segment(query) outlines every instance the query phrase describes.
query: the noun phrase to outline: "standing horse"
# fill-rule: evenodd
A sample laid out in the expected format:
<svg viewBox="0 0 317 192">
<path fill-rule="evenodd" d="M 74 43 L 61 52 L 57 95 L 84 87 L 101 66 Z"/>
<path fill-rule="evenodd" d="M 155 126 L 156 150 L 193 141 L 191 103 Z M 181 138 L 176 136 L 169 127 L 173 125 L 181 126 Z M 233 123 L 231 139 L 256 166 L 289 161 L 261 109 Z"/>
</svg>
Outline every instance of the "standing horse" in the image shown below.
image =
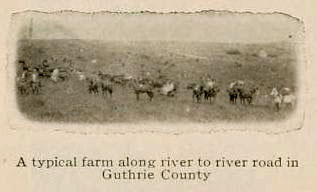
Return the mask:
<svg viewBox="0 0 317 192">
<path fill-rule="evenodd" d="M 258 90 L 258 88 L 257 87 L 247 90 L 243 88 L 238 89 L 240 101 L 241 101 L 241 104 L 246 104 L 247 101 L 249 105 L 250 104 L 251 104 L 254 97 L 254 96 Z"/>
<path fill-rule="evenodd" d="M 142 81 L 136 79 L 132 79 L 130 84 L 133 89 L 135 94 L 136 94 L 136 98 L 138 102 L 140 94 L 147 94 L 148 97 L 151 102 L 154 96 L 153 88 L 150 82 Z"/>
<path fill-rule="evenodd" d="M 216 86 L 212 87 L 214 88 L 209 89 L 205 89 L 204 92 L 204 97 L 206 101 L 210 100 L 209 101 L 211 105 L 212 101 L 215 101 L 217 95 L 220 91 L 220 88 Z"/>
</svg>

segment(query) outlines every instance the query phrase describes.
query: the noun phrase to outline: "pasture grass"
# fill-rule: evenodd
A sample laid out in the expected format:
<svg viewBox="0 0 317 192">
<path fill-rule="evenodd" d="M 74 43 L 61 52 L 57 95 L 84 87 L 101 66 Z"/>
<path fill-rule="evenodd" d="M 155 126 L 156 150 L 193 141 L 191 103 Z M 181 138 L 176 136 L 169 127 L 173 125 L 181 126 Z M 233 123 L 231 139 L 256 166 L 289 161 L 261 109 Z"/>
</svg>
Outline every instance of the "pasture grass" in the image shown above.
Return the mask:
<svg viewBox="0 0 317 192">
<path fill-rule="evenodd" d="M 90 42 L 78 40 L 37 40 L 27 41 L 19 41 L 18 56 L 17 60 L 25 60 L 33 66 L 39 65 L 43 59 L 53 56 L 57 57 L 60 61 L 65 57 L 72 60 L 76 67 L 89 74 L 100 70 L 112 74 L 126 74 L 137 76 L 143 71 L 150 71 L 155 78 L 159 69 L 167 77 L 181 83 L 176 97 L 171 98 L 160 95 L 156 92 L 153 101 L 149 101 L 147 95 L 141 95 L 137 102 L 134 92 L 128 87 L 115 86 L 112 98 L 89 94 L 87 82 L 78 80 L 77 76 L 71 76 L 68 80 L 55 83 L 46 78 L 42 82 L 43 86 L 39 95 L 17 95 L 17 100 L 20 111 L 30 119 L 47 122 L 86 122 L 90 123 L 155 121 L 178 122 L 204 122 L 222 121 L 227 122 L 250 121 L 274 121 L 286 119 L 293 110 L 283 109 L 277 112 L 272 104 L 272 100 L 268 95 L 273 86 L 286 86 L 295 91 L 297 90 L 296 79 L 296 55 L 291 44 L 283 42 L 268 44 L 255 44 L 249 45 L 205 43 L 150 42 L 133 42 L 129 43 L 111 42 L 103 43 L 95 41 Z M 192 101 L 192 92 L 185 87 L 190 83 L 195 82 L 205 73 L 211 74 L 219 83 L 221 90 L 215 101 L 211 104 L 202 100 L 199 104 Z M 244 79 L 248 85 L 257 85 L 260 89 L 260 93 L 255 99 L 253 105 L 241 105 L 238 99 L 236 105 L 230 104 L 226 89 L 231 80 Z M 263 49 L 274 57 L 261 58 L 256 56 L 256 53 Z M 61 61 L 50 67 L 64 66 Z M 97 63 L 91 63 L 92 59 L 96 59 Z M 227 52 L 234 49 L 235 53 Z M 242 64 L 237 67 L 236 62 Z M 81 48 L 85 52 L 79 52 Z"/>
</svg>

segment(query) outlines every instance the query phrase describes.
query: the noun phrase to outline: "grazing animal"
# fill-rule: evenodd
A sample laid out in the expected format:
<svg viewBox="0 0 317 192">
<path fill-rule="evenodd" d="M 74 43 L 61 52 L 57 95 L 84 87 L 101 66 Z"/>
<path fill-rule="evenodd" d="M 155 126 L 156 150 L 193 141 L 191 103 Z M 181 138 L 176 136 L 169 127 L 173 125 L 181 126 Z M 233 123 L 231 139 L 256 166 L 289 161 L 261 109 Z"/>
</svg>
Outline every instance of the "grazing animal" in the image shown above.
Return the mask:
<svg viewBox="0 0 317 192">
<path fill-rule="evenodd" d="M 204 96 L 205 100 L 210 101 L 210 103 L 215 100 L 217 95 L 220 91 L 220 88 L 216 86 L 212 86 L 214 87 L 210 89 L 210 88 L 208 89 L 204 89 Z"/>
<path fill-rule="evenodd" d="M 270 95 L 273 96 L 273 100 L 274 104 L 275 105 L 277 110 L 279 111 L 282 105 L 283 104 L 284 104 L 289 108 L 293 108 L 295 105 L 296 101 L 296 97 L 292 94 L 290 93 L 290 89 L 288 88 L 284 88 L 280 91 L 283 93 L 286 95 L 284 95 L 282 94 L 274 87 L 272 90 Z M 286 90 L 286 94 L 285 94 L 285 90 Z"/>
<path fill-rule="evenodd" d="M 203 86 L 199 84 L 195 84 L 192 89 L 193 91 L 192 97 L 193 101 L 196 99 L 196 102 L 199 103 L 200 103 L 202 95 L 204 94 L 204 88 Z"/>
<path fill-rule="evenodd" d="M 227 89 L 227 91 L 229 95 L 229 102 L 232 104 L 236 104 L 236 101 L 238 97 L 239 92 L 238 89 L 233 88 L 231 89 Z"/>
<path fill-rule="evenodd" d="M 88 87 L 88 92 L 91 94 L 98 94 L 99 92 L 98 86 L 98 82 L 97 78 L 91 77 L 89 78 L 87 78 L 88 84 L 89 82 Z"/>
<path fill-rule="evenodd" d="M 275 106 L 277 110 L 278 111 L 279 111 L 283 100 L 283 96 L 278 92 L 277 88 L 274 87 L 271 92 L 270 94 L 273 98 L 273 101 Z"/>
<path fill-rule="evenodd" d="M 55 68 L 52 73 L 51 78 L 54 82 L 57 82 L 59 77 L 59 73 L 60 73 L 58 68 Z"/>
<path fill-rule="evenodd" d="M 108 79 L 104 80 L 101 80 L 100 85 L 101 91 L 103 95 L 107 95 L 107 92 L 110 96 L 111 98 L 112 96 L 113 90 L 113 86 L 111 81 Z"/>
<path fill-rule="evenodd" d="M 27 95 L 28 93 L 28 85 L 29 85 L 27 81 L 25 80 L 27 79 L 17 78 L 16 82 L 17 86 L 18 93 L 22 95 Z"/>
<path fill-rule="evenodd" d="M 26 95 L 28 94 L 28 90 L 30 83 L 30 81 L 28 79 L 30 75 L 29 76 L 29 71 L 26 69 L 24 69 L 21 75 L 21 76 L 16 78 L 16 82 L 18 93 L 20 93 L 22 95 Z"/>
<path fill-rule="evenodd" d="M 237 80 L 235 81 L 234 81 L 229 84 L 229 89 L 228 87 L 227 91 L 229 95 L 229 100 L 231 104 L 236 104 L 236 101 L 239 95 L 239 90 L 243 89 L 245 83 L 243 82 L 245 81 Z"/>
<path fill-rule="evenodd" d="M 175 96 L 178 86 L 179 85 L 175 82 L 170 80 L 168 81 L 162 85 L 160 92 L 161 90 L 161 94 L 172 97 Z"/>
<path fill-rule="evenodd" d="M 148 97 L 151 102 L 154 96 L 153 88 L 151 84 L 149 83 L 151 82 L 141 81 L 136 79 L 132 79 L 131 81 L 131 85 L 133 89 L 135 94 L 136 94 L 136 98 L 138 102 L 140 94 L 147 94 Z"/>
<path fill-rule="evenodd" d="M 100 90 L 102 94 L 102 95 L 106 95 L 109 94 L 111 98 L 112 97 L 113 89 L 113 82 L 116 83 L 113 80 L 113 76 L 112 76 L 109 74 L 103 74 L 100 70 L 98 73 L 98 78 L 96 79 L 97 83 L 97 88 L 99 85 L 100 89 Z"/>
<path fill-rule="evenodd" d="M 216 88 L 216 81 L 215 79 L 211 79 L 209 75 L 207 75 L 207 79 L 205 81 L 204 79 L 202 83 L 204 90 L 204 99 L 206 100 L 210 100 L 211 103 L 211 99 L 212 97 L 214 98 L 220 90 L 217 86 Z"/>
<path fill-rule="evenodd" d="M 247 101 L 249 105 L 250 103 L 251 105 L 254 96 L 258 89 L 256 86 L 255 88 L 253 88 L 249 90 L 247 90 L 243 88 L 238 89 L 239 93 L 239 97 L 241 102 L 241 104 L 246 104 Z"/>
<path fill-rule="evenodd" d="M 41 85 L 39 78 L 38 70 L 36 69 L 34 69 L 32 74 L 31 77 L 31 83 L 30 81 L 31 85 L 32 93 L 35 94 L 39 94 Z"/>
</svg>

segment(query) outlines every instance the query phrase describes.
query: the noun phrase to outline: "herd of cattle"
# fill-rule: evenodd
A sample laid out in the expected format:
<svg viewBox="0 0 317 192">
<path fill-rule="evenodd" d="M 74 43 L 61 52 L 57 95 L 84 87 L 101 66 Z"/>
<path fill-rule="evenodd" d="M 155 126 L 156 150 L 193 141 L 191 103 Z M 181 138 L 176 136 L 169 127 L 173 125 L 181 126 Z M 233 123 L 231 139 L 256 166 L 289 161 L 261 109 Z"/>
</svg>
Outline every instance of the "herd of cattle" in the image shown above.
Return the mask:
<svg viewBox="0 0 317 192">
<path fill-rule="evenodd" d="M 137 77 L 126 75 L 115 75 L 104 73 L 100 71 L 90 74 L 86 74 L 82 71 L 77 69 L 71 64 L 65 67 L 51 68 L 46 60 L 43 61 L 41 66 L 35 67 L 31 67 L 27 66 L 25 60 L 20 60 L 18 68 L 18 72 L 16 80 L 18 92 L 20 95 L 39 94 L 43 85 L 42 80 L 48 79 L 55 83 L 68 80 L 71 76 L 75 77 L 80 81 L 86 82 L 87 90 L 91 95 L 103 95 L 111 97 L 114 91 L 114 86 L 118 85 L 131 88 L 135 94 L 138 101 L 141 94 L 146 94 L 151 102 L 156 93 L 170 97 L 176 96 L 180 86 L 179 82 L 167 78 L 163 75 L 159 75 L 157 78 L 153 78 L 150 73 Z M 187 84 L 185 88 L 192 91 L 192 100 L 195 102 L 200 103 L 202 99 L 211 103 L 214 102 L 218 94 L 221 90 L 216 79 L 211 78 L 211 76 L 205 73 L 198 82 Z M 258 93 L 258 87 L 254 86 L 247 86 L 245 82 L 240 80 L 235 80 L 229 84 L 225 91 L 227 92 L 230 104 L 236 104 L 238 97 L 242 105 L 251 104 Z M 293 108 L 297 98 L 292 94 L 290 89 L 286 87 L 279 89 L 275 87 L 271 91 L 270 95 L 277 110 L 279 110 L 283 104 L 288 107 Z"/>
</svg>

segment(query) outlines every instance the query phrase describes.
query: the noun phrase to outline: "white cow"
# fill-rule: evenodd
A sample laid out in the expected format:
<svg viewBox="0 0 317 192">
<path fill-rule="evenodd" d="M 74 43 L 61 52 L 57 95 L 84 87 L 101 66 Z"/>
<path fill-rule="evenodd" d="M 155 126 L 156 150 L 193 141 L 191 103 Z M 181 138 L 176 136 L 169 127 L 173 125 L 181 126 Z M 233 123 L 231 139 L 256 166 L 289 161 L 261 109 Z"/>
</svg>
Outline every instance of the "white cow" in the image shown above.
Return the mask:
<svg viewBox="0 0 317 192">
<path fill-rule="evenodd" d="M 288 88 L 283 88 L 282 91 L 286 89 L 287 93 L 288 94 L 283 95 L 274 87 L 272 90 L 270 95 L 273 96 L 273 101 L 278 111 L 283 103 L 284 104 L 288 107 L 291 108 L 293 108 L 295 106 L 296 100 L 296 96 L 290 93 L 290 89 Z"/>
<path fill-rule="evenodd" d="M 275 105 L 277 110 L 279 110 L 281 106 L 283 100 L 283 96 L 280 94 L 279 93 L 277 89 L 277 88 L 274 87 L 271 92 L 270 94 L 273 98 L 274 105 Z"/>
<path fill-rule="evenodd" d="M 55 69 L 54 69 L 52 73 L 51 78 L 54 82 L 57 82 L 58 81 L 59 73 L 59 69 L 57 68 Z"/>
<path fill-rule="evenodd" d="M 162 86 L 161 90 L 161 94 L 168 96 L 174 96 L 174 92 L 177 90 L 177 86 L 173 81 L 169 81 L 167 82 Z"/>
</svg>

